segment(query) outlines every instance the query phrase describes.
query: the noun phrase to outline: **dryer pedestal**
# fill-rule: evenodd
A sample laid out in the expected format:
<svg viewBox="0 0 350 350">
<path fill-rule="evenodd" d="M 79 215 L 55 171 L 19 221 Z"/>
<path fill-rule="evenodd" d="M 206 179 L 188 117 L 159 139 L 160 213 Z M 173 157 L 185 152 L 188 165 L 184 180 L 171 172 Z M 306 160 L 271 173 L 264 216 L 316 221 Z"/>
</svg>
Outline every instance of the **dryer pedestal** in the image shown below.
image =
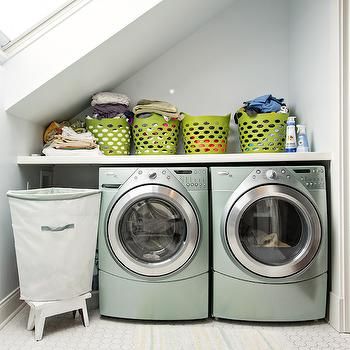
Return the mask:
<svg viewBox="0 0 350 350">
<path fill-rule="evenodd" d="M 105 272 L 100 270 L 99 275 L 100 291 L 99 295 L 100 305 L 100 314 L 106 316 L 144 320 L 191 320 L 208 318 L 208 272 L 188 279 L 168 282 L 147 282 L 125 279 Z"/>
<path fill-rule="evenodd" d="M 250 282 L 230 277 L 214 271 L 213 282 L 214 291 L 213 294 L 213 316 L 215 317 L 235 320 L 258 321 L 301 321 L 321 319 L 325 318 L 327 288 L 327 272 L 315 278 L 301 282 L 291 283 L 271 284 Z"/>
</svg>

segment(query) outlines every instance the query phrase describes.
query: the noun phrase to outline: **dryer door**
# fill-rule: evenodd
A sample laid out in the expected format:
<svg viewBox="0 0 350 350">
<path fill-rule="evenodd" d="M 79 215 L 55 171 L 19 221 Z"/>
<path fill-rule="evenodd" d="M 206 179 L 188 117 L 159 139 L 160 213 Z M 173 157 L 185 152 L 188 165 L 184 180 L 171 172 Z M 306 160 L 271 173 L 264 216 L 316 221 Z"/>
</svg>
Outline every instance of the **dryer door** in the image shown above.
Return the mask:
<svg viewBox="0 0 350 350">
<path fill-rule="evenodd" d="M 183 267 L 190 261 L 196 250 L 199 242 L 199 221 L 193 204 L 178 192 L 168 187 L 160 185 L 144 185 L 130 190 L 120 197 L 113 205 L 107 223 L 107 239 L 113 256 L 128 269 L 135 273 L 146 276 L 160 276 L 172 273 Z"/>
<path fill-rule="evenodd" d="M 321 224 L 317 211 L 309 199 L 300 192 L 289 187 L 281 185 L 267 185 L 257 187 L 243 194 L 232 206 L 227 217 L 225 229 L 227 243 L 233 255 L 244 267 L 257 274 L 268 277 L 284 277 L 292 275 L 304 269 L 312 260 L 317 252 L 321 242 Z"/>
</svg>

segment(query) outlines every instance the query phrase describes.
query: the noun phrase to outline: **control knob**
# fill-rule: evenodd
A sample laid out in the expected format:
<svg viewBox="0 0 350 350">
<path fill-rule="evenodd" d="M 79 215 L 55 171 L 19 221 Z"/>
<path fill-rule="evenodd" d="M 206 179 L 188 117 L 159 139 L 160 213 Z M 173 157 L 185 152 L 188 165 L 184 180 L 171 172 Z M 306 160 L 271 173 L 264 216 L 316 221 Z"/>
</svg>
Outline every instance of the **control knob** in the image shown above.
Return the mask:
<svg viewBox="0 0 350 350">
<path fill-rule="evenodd" d="M 277 174 L 276 171 L 275 171 L 271 169 L 270 169 L 266 171 L 266 177 L 271 180 L 273 180 L 277 178 Z"/>
</svg>

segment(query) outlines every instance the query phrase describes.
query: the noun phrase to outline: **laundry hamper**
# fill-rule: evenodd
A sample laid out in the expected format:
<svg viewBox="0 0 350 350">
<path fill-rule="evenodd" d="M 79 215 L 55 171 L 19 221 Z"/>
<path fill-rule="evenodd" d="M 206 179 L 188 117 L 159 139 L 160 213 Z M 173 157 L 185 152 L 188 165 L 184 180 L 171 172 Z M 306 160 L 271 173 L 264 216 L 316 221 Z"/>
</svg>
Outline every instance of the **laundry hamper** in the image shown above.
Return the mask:
<svg viewBox="0 0 350 350">
<path fill-rule="evenodd" d="M 179 136 L 179 120 L 173 119 L 166 121 L 163 116 L 154 113 L 150 116 L 145 118 L 140 118 L 135 116 L 132 124 L 133 130 L 133 139 L 135 147 L 135 154 L 140 155 L 157 155 L 176 154 Z"/>
<path fill-rule="evenodd" d="M 131 128 L 128 122 L 125 118 L 106 118 L 98 120 L 99 119 L 85 118 L 87 130 L 91 132 L 96 139 L 101 151 L 107 156 L 126 155 L 130 154 L 131 132 Z"/>
<path fill-rule="evenodd" d="M 288 118 L 288 113 L 278 113 L 274 112 L 257 114 L 253 116 L 249 116 L 242 108 L 236 114 L 238 117 L 238 126 L 241 151 L 244 153 L 269 153 L 284 152 L 285 148 L 286 122 Z"/>
<path fill-rule="evenodd" d="M 100 190 L 61 188 L 47 188 L 31 190 L 8 191 L 7 195 L 9 200 L 14 237 L 20 288 L 20 296 L 21 300 L 40 301 L 49 301 L 73 298 L 91 291 L 98 225 L 100 201 Z"/>
<path fill-rule="evenodd" d="M 191 154 L 218 154 L 226 152 L 227 144 L 227 140 L 229 132 L 230 115 L 222 116 L 192 116 L 184 113 L 184 118 L 182 122 L 183 128 L 182 130 L 184 147 L 186 153 Z"/>
</svg>

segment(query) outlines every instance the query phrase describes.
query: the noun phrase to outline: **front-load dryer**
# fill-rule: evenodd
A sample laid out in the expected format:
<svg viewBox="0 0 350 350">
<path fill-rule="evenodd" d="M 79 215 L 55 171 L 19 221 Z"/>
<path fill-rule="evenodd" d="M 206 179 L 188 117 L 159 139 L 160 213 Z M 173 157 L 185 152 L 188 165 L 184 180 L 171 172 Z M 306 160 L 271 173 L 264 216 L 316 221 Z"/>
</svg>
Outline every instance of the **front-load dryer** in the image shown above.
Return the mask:
<svg viewBox="0 0 350 350">
<path fill-rule="evenodd" d="M 323 166 L 260 166 L 256 167 L 211 167 L 213 240 L 213 317 L 241 320 L 268 321 L 296 321 L 320 319 L 325 317 L 327 289 L 327 215 L 325 170 Z"/>
<path fill-rule="evenodd" d="M 99 298 L 101 315 L 124 318 L 152 320 L 177 320 L 208 318 L 208 277 L 209 273 L 208 252 L 208 188 L 206 168 L 182 168 L 100 168 L 99 180 L 102 197 L 98 250 L 99 254 Z"/>
</svg>

